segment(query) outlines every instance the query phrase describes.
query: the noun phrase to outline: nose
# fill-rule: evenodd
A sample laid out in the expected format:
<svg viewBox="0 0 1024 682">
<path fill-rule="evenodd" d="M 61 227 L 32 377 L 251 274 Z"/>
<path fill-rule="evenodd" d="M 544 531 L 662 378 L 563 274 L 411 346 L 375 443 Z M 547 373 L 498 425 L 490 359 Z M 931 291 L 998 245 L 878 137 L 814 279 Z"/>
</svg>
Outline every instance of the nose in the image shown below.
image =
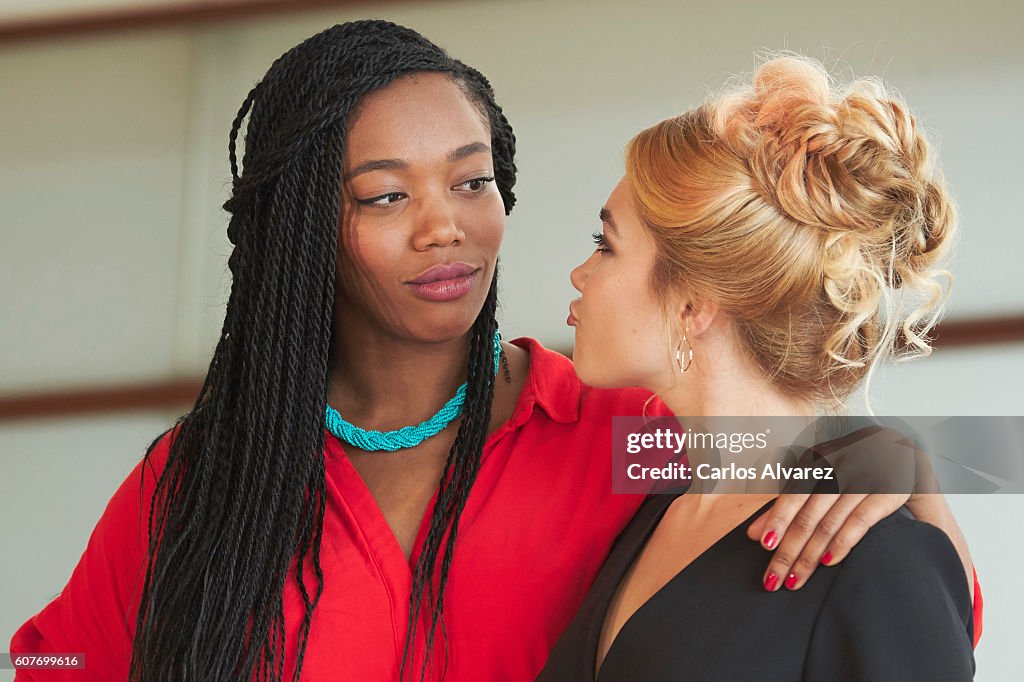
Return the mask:
<svg viewBox="0 0 1024 682">
<path fill-rule="evenodd" d="M 416 227 L 413 239 L 414 248 L 418 250 L 425 250 L 432 247 L 445 247 L 462 243 L 465 239 L 464 231 L 460 228 L 457 213 L 449 200 L 437 197 L 429 197 L 422 202 L 416 216 Z"/>
<path fill-rule="evenodd" d="M 597 254 L 595 253 L 582 263 L 571 271 L 570 276 L 570 281 L 573 287 L 582 294 L 586 282 L 592 269 L 592 261 Z"/>
</svg>

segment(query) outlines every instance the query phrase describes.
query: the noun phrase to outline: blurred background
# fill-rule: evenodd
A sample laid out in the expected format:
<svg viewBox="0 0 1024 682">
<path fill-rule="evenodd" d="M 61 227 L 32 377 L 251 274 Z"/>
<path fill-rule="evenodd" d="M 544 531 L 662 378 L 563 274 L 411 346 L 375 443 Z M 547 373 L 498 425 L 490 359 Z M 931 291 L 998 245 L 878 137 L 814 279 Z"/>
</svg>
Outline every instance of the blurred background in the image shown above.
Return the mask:
<svg viewBox="0 0 1024 682">
<path fill-rule="evenodd" d="M 621 174 L 623 144 L 642 127 L 694 105 L 734 74 L 749 72 L 762 50 L 790 49 L 824 60 L 838 77 L 879 75 L 902 94 L 936 141 L 962 218 L 950 309 L 929 359 L 881 369 L 870 391 L 877 412 L 894 415 L 1024 415 L 1024 289 L 1020 282 L 1024 236 L 1018 206 L 1024 175 L 1021 113 L 1024 108 L 1024 5 L 1012 1 L 827 3 L 798 0 L 719 3 L 589 0 L 494 2 L 409 1 L 369 3 L 322 0 L 5 0 L 0 3 L 0 522 L 6 559 L 0 566 L 0 650 L 6 650 L 13 631 L 61 591 L 109 497 L 152 440 L 192 403 L 218 335 L 228 291 L 226 215 L 220 208 L 230 185 L 226 135 L 244 95 L 283 51 L 329 25 L 357 18 L 382 17 L 413 27 L 489 77 L 518 137 L 519 199 L 503 246 L 502 327 L 505 338 L 529 335 L 556 349 L 571 353 L 572 334 L 564 322 L 572 292 L 567 272 L 591 252 L 598 210 Z M 977 650 L 978 681 L 1021 679 L 1017 645 L 1024 595 L 1019 585 L 1024 498 L 1019 495 L 949 495 L 972 549 L 986 598 L 985 634 Z"/>
</svg>

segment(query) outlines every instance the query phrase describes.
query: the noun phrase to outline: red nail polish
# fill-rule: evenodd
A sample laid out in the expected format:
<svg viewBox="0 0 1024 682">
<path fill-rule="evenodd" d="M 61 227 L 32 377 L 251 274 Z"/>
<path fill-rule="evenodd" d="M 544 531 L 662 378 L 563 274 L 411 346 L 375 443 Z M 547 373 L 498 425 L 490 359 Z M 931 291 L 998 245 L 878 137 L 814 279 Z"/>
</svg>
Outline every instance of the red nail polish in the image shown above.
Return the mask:
<svg viewBox="0 0 1024 682">
<path fill-rule="evenodd" d="M 773 572 L 768 574 L 767 578 L 765 579 L 764 586 L 767 591 L 774 591 L 778 583 L 778 576 Z"/>
<path fill-rule="evenodd" d="M 768 549 L 774 549 L 778 539 L 776 533 L 773 531 L 769 531 L 764 537 L 762 542 L 764 546 Z"/>
<path fill-rule="evenodd" d="M 821 564 L 828 566 L 832 559 L 832 555 L 831 552 L 826 552 L 821 558 Z"/>
<path fill-rule="evenodd" d="M 790 573 L 786 580 L 784 584 L 786 588 L 792 590 L 798 582 L 798 576 L 794 573 Z"/>
</svg>

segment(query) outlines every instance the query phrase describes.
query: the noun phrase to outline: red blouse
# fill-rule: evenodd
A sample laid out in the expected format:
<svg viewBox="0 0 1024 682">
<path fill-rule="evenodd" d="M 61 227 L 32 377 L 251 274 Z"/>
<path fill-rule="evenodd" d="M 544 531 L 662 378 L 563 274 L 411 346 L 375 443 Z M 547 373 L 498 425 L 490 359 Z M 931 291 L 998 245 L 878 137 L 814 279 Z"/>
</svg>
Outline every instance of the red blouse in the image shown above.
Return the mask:
<svg viewBox="0 0 1024 682">
<path fill-rule="evenodd" d="M 616 537 L 643 501 L 643 496 L 611 494 L 611 415 L 640 415 L 648 394 L 639 390 L 597 390 L 580 384 L 569 360 L 528 338 L 512 342 L 530 351 L 530 371 L 511 418 L 487 439 L 478 475 L 464 511 L 446 593 L 445 615 L 448 637 L 446 680 L 533 680 L 543 666 L 550 649 L 574 615 Z M 303 680 L 396 680 L 405 638 L 412 574 L 434 505 L 429 504 L 410 561 L 406 559 L 383 515 L 337 439 L 328 434 L 325 447 L 326 507 L 321 555 L 325 586 L 312 622 L 302 673 Z M 166 436 L 153 451 L 153 471 L 138 464 L 111 499 L 68 583 L 60 595 L 18 630 L 11 643 L 12 653 L 86 653 L 86 670 L 18 672 L 17 680 L 126 680 L 146 551 L 146 515 L 139 516 L 139 487 L 141 481 L 146 510 L 170 444 Z M 294 578 L 289 576 L 284 593 L 284 612 L 287 634 L 285 679 L 292 678 L 297 631 L 305 610 Z M 434 679 L 439 679 L 445 657 L 439 644 L 431 658 Z M 648 414 L 665 414 L 663 404 L 652 400 Z M 417 649 L 421 662 L 426 638 L 418 636 Z"/>
<path fill-rule="evenodd" d="M 530 352 L 530 371 L 511 418 L 487 439 L 478 475 L 463 513 L 446 595 L 447 656 L 437 643 L 428 679 L 439 679 L 445 667 L 445 680 L 533 680 L 545 663 L 548 653 L 579 607 L 613 541 L 643 501 L 643 496 L 611 494 L 611 415 L 642 415 L 648 393 L 636 389 L 602 390 L 581 385 L 566 357 L 543 348 L 537 341 L 525 338 L 512 341 Z M 302 673 L 303 680 L 396 680 L 406 631 L 412 574 L 434 505 L 428 505 L 411 558 L 408 562 L 373 497 L 347 458 L 340 442 L 328 433 L 325 446 L 326 508 L 321 555 L 324 578 L 323 592 L 313 618 Z M 140 462 L 117 490 L 93 532 L 86 549 L 63 592 L 15 633 L 9 650 L 16 653 L 86 653 L 86 670 L 19 670 L 16 682 L 63 680 L 125 681 L 144 571 L 148 506 L 170 442 L 166 436 L 156 447 L 145 473 Z M 305 611 L 292 574 L 283 592 L 287 640 L 285 680 L 292 676 L 298 629 Z M 423 619 L 415 645 L 417 661 L 423 661 L 426 624 Z M 667 414 L 664 404 L 654 399 L 645 411 L 649 415 Z M 976 593 L 976 627 L 980 633 L 980 591 Z M 140 484 L 145 505 L 139 508 Z"/>
</svg>

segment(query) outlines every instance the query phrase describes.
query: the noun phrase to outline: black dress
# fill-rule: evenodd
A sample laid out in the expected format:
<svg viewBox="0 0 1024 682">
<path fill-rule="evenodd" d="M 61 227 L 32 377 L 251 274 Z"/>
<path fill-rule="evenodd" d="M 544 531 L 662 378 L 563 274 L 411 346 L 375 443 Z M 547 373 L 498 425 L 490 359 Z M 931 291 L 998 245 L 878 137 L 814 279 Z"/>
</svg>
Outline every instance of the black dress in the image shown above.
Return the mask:
<svg viewBox="0 0 1024 682">
<path fill-rule="evenodd" d="M 973 612 L 963 567 L 950 540 L 939 528 L 914 520 L 904 508 L 877 524 L 839 565 L 819 568 L 800 590 L 767 593 L 759 582 L 768 559 L 766 551 L 746 537 L 746 526 L 759 512 L 733 530 L 676 575 L 635 612 L 622 627 L 602 663 L 597 682 L 720 681 L 724 682 L 759 681 L 956 681 L 973 679 Z M 651 495 L 620 535 L 576 617 L 555 646 L 538 682 L 594 682 L 596 651 L 608 606 L 619 584 L 676 495 Z"/>
</svg>

